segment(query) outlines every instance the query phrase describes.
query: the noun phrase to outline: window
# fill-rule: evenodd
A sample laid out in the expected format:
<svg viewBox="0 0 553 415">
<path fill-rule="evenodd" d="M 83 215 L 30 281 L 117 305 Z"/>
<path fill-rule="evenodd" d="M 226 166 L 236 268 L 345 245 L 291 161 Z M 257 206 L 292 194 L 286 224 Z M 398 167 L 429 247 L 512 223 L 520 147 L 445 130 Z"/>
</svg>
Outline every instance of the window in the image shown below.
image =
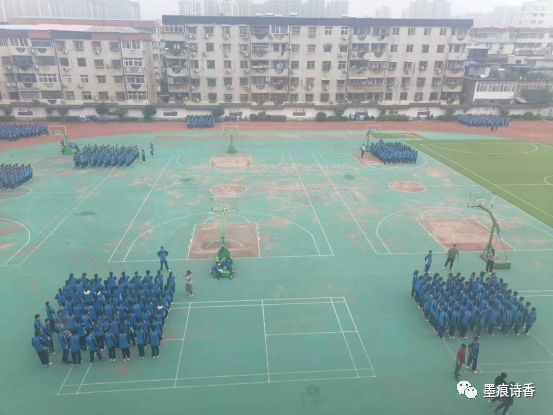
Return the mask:
<svg viewBox="0 0 553 415">
<path fill-rule="evenodd" d="M 9 38 L 9 41 L 11 46 L 20 47 L 27 47 L 28 45 L 28 39 L 26 38 Z"/>
<path fill-rule="evenodd" d="M 62 99 L 63 97 L 61 91 L 41 91 L 41 95 L 42 99 Z"/>
<path fill-rule="evenodd" d="M 190 80 L 190 86 L 192 86 L 199 87 L 200 85 L 200 79 L 192 78 Z"/>
<path fill-rule="evenodd" d="M 330 71 L 331 69 L 331 61 L 323 61 L 322 65 L 323 69 L 323 71 Z"/>
<path fill-rule="evenodd" d="M 297 94 L 290 94 L 290 102 L 294 103 L 298 102 L 299 98 L 299 95 Z"/>
<path fill-rule="evenodd" d="M 52 47 L 52 43 L 50 40 L 44 39 L 31 39 L 31 45 L 32 47 L 43 48 Z M 7 39 L 3 39 L 4 41 Z"/>
<path fill-rule="evenodd" d="M 33 63 L 33 58 L 29 56 L 13 56 L 13 61 L 14 65 L 22 67 L 32 66 L 34 62 Z"/>
<path fill-rule="evenodd" d="M 300 47 L 300 45 L 298 44 L 292 44 L 291 47 L 291 52 L 294 53 L 299 53 Z"/>
<path fill-rule="evenodd" d="M 227 69 L 232 69 L 232 61 L 228 60 L 224 60 L 224 68 Z"/>
<path fill-rule="evenodd" d="M 315 82 L 315 79 L 313 78 L 306 78 L 306 86 L 313 87 Z"/>
<path fill-rule="evenodd" d="M 393 27 L 392 30 L 392 35 L 395 35 L 396 36 L 400 34 L 400 28 L 398 27 Z"/>
<path fill-rule="evenodd" d="M 396 70 L 397 66 L 397 62 L 388 62 L 388 69 L 391 70 Z"/>
<path fill-rule="evenodd" d="M 314 94 L 306 94 L 306 102 L 314 102 Z"/>
<path fill-rule="evenodd" d="M 418 77 L 417 80 L 417 86 L 424 86 L 425 84 L 426 78 L 420 77 Z"/>
<path fill-rule="evenodd" d="M 213 43 L 206 43 L 206 51 L 209 52 L 213 52 L 215 50 L 214 45 Z"/>
<path fill-rule="evenodd" d="M 121 60 L 112 60 L 111 63 L 112 67 L 115 68 L 121 68 Z"/>
<path fill-rule="evenodd" d="M 125 101 L 125 92 L 116 92 L 116 100 L 119 101 Z"/>
<path fill-rule="evenodd" d="M 58 50 L 65 50 L 66 48 L 66 42 L 62 40 L 55 40 L 55 48 Z M 11 44 L 11 40 L 10 38 L 10 42 Z M 13 44 L 12 46 L 14 46 Z"/>
<path fill-rule="evenodd" d="M 248 35 L 248 26 L 239 26 L 239 34 L 242 38 L 243 37 Z M 194 26 L 194 31 L 193 33 L 195 34 L 196 29 Z M 192 27 L 189 27 L 189 29 L 192 29 Z M 191 31 L 190 33 L 192 33 Z"/>
<path fill-rule="evenodd" d="M 83 90 L 82 95 L 82 99 L 85 100 L 92 100 L 92 96 L 91 92 L 84 92 Z"/>
<path fill-rule="evenodd" d="M 409 53 L 413 52 L 414 48 L 414 45 L 410 44 L 406 45 L 406 52 Z"/>
<path fill-rule="evenodd" d="M 449 46 L 449 52 L 452 53 L 462 53 L 464 50 L 464 46 L 466 45 L 460 44 L 452 44 L 450 45 Z"/>
<path fill-rule="evenodd" d="M 341 36 L 348 36 L 349 34 L 349 27 L 341 27 Z"/>
<path fill-rule="evenodd" d="M 316 49 L 316 45 L 308 45 L 307 48 L 307 52 L 310 53 L 315 53 Z"/>
<path fill-rule="evenodd" d="M 248 61 L 240 61 L 240 69 L 248 69 Z"/>
<path fill-rule="evenodd" d="M 315 69 L 315 61 L 308 61 L 307 64 L 307 69 L 310 70 Z"/>
<path fill-rule="evenodd" d="M 348 51 L 348 45 L 340 45 L 339 48 L 339 52 L 343 53 L 347 53 Z"/>
<path fill-rule="evenodd" d="M 333 30 L 332 26 L 325 26 L 324 32 L 325 30 L 325 35 L 332 35 L 332 28 Z"/>
<path fill-rule="evenodd" d="M 403 77 L 401 83 L 402 86 L 410 86 L 411 82 L 411 78 L 409 78 Z"/>
<path fill-rule="evenodd" d="M 346 80 L 344 79 L 337 79 L 337 86 L 340 87 L 344 87 L 346 84 Z"/>
<path fill-rule="evenodd" d="M 332 51 L 332 46 L 333 45 L 327 44 L 323 46 L 323 51 L 328 53 Z"/>
<path fill-rule="evenodd" d="M 252 79 L 252 84 L 255 85 L 265 85 L 269 83 L 269 78 L 264 76 L 253 76 Z"/>
<path fill-rule="evenodd" d="M 408 28 L 408 36 L 414 36 L 416 33 L 416 28 Z"/>
<path fill-rule="evenodd" d="M 69 65 L 69 59 L 67 58 L 60 57 L 59 60 L 60 66 L 64 67 L 68 67 Z"/>
<path fill-rule="evenodd" d="M 240 86 L 245 86 L 249 85 L 249 78 L 240 78 L 239 82 Z"/>
<path fill-rule="evenodd" d="M 308 27 L 308 36 L 311 37 L 315 37 L 317 32 L 317 27 Z"/>
<path fill-rule="evenodd" d="M 387 101 L 389 101 L 393 100 L 393 93 L 385 93 L 385 98 L 383 98 Z"/>
<path fill-rule="evenodd" d="M 141 58 L 124 58 L 124 63 L 125 67 L 142 67 L 143 65 L 143 59 Z"/>
<path fill-rule="evenodd" d="M 380 85 L 384 85 L 385 78 L 368 78 L 367 81 L 367 85 L 373 85 L 371 86 Z"/>
<path fill-rule="evenodd" d="M 213 60 L 207 60 L 207 69 L 215 69 L 215 61 Z"/>
<path fill-rule="evenodd" d="M 300 35 L 300 33 L 301 27 L 299 26 L 292 26 L 292 35 Z"/>
<path fill-rule="evenodd" d="M 343 102 L 345 99 L 345 94 L 343 93 L 337 93 L 336 96 L 336 101 L 339 102 Z"/>
<path fill-rule="evenodd" d="M 294 86 L 295 87 L 299 86 L 299 78 L 297 77 L 291 77 L 290 80 L 290 86 Z"/>
<path fill-rule="evenodd" d="M 109 42 L 109 49 L 112 51 L 118 51 L 120 50 L 119 43 L 120 42 Z"/>
<path fill-rule="evenodd" d="M 419 70 L 427 70 L 428 66 L 428 62 L 426 61 L 420 61 L 419 64 Z"/>
<path fill-rule="evenodd" d="M 72 91 L 66 91 L 65 94 L 65 100 L 75 100 L 75 93 Z"/>
<path fill-rule="evenodd" d="M 216 78 L 207 78 L 207 86 L 210 87 L 215 87 L 216 85 Z"/>
<path fill-rule="evenodd" d="M 71 83 L 72 81 L 71 75 L 62 75 L 62 81 L 66 83 Z"/>
<path fill-rule="evenodd" d="M 444 53 L 445 51 L 445 45 L 437 45 L 437 49 L 436 52 L 439 53 Z"/>
<path fill-rule="evenodd" d="M 208 93 L 208 101 L 211 102 L 217 102 L 217 93 Z"/>
<path fill-rule="evenodd" d="M 199 93 L 192 93 L 191 96 L 192 101 L 196 102 L 200 102 L 201 100 L 201 94 Z"/>
<path fill-rule="evenodd" d="M 430 28 L 424 28 L 424 36 L 431 36 L 431 33 L 432 29 Z"/>
<path fill-rule="evenodd" d="M 110 100 L 109 99 L 109 97 L 108 92 L 103 91 L 98 93 L 99 100 L 104 101 Z"/>
<path fill-rule="evenodd" d="M 438 93 L 436 92 L 432 92 L 431 94 L 430 92 L 430 96 L 429 100 L 432 101 L 437 101 L 438 99 Z"/>
<path fill-rule="evenodd" d="M 398 50 L 398 46 L 397 44 L 394 44 L 390 45 L 390 52 L 393 53 L 397 52 Z"/>
<path fill-rule="evenodd" d="M 440 28 L 440 32 L 439 35 L 442 36 L 446 36 L 447 34 L 447 28 Z"/>
<path fill-rule="evenodd" d="M 92 41 L 92 46 L 93 50 L 100 50 L 101 52 L 102 48 L 102 45 L 100 41 Z"/>
<path fill-rule="evenodd" d="M 422 45 L 421 52 L 424 53 L 429 53 L 430 47 L 430 45 Z"/>
<path fill-rule="evenodd" d="M 145 79 L 144 76 L 138 75 L 130 75 L 132 76 L 127 76 L 127 82 L 133 84 L 143 84 L 145 83 Z"/>
<path fill-rule="evenodd" d="M 230 35 L 231 33 L 231 27 L 229 26 L 222 26 L 222 32 L 225 36 L 226 33 L 226 35 Z"/>
<path fill-rule="evenodd" d="M 410 62 L 404 62 L 403 69 L 406 70 L 411 70 L 412 68 L 412 64 L 414 63 Z"/>
<path fill-rule="evenodd" d="M 104 67 L 104 60 L 102 59 L 94 59 L 94 63 L 96 68 L 99 68 Z"/>
<path fill-rule="evenodd" d="M 291 64 L 291 69 L 295 69 L 293 70 L 299 69 L 299 61 L 292 61 Z"/>
<path fill-rule="evenodd" d="M 400 93 L 400 100 L 405 101 L 409 100 L 408 99 L 408 93 L 404 92 Z"/>
<path fill-rule="evenodd" d="M 329 100 L 329 95 L 330 97 L 329 93 L 321 93 L 320 98 L 320 102 L 328 102 Z"/>
<path fill-rule="evenodd" d="M 232 83 L 233 79 L 232 78 L 226 77 L 224 79 L 224 85 L 227 86 L 232 86 L 233 82 Z"/>
<path fill-rule="evenodd" d="M 214 27 L 212 26 L 204 26 L 204 33 L 208 35 L 213 35 L 214 33 Z"/>
<path fill-rule="evenodd" d="M 246 44 L 239 44 L 239 49 L 240 53 L 244 53 L 248 52 L 249 46 Z"/>
<path fill-rule="evenodd" d="M 89 79 L 88 75 L 80 75 L 80 83 L 89 83 Z"/>
<path fill-rule="evenodd" d="M 415 101 L 422 101 L 423 99 L 423 94 L 424 93 L 418 92 L 416 93 L 415 94 Z"/>
<path fill-rule="evenodd" d="M 444 65 L 444 62 L 442 61 L 435 61 L 434 68 L 437 69 L 443 69 Z"/>
<path fill-rule="evenodd" d="M 37 65 L 46 66 L 55 66 L 56 64 L 56 60 L 54 56 L 36 56 L 35 58 L 35 62 Z"/>
<path fill-rule="evenodd" d="M 231 94 L 224 94 L 224 102 L 230 103 L 233 102 L 233 95 Z"/>
<path fill-rule="evenodd" d="M 86 59 L 84 58 L 77 58 L 77 62 L 79 67 L 85 67 L 87 66 Z"/>
<path fill-rule="evenodd" d="M 143 100 L 147 99 L 147 93 L 143 91 L 130 91 L 128 92 L 127 92 L 129 101 L 130 100 Z"/>
<path fill-rule="evenodd" d="M 249 95 L 247 94 L 240 94 L 240 102 L 241 102 L 245 103 L 249 101 Z"/>
<path fill-rule="evenodd" d="M 118 76 L 114 76 L 114 82 L 119 84 L 123 83 L 123 76 L 116 75 Z"/>
<path fill-rule="evenodd" d="M 38 77 L 39 82 L 50 83 L 54 83 L 58 82 L 58 78 L 56 74 L 39 74 Z"/>
<path fill-rule="evenodd" d="M 40 92 L 38 91 L 19 91 L 19 99 L 33 100 L 37 99 L 37 100 L 41 98 Z"/>
<path fill-rule="evenodd" d="M 137 50 L 142 49 L 142 41 L 136 40 L 126 40 L 121 42 L 122 44 L 122 48 L 125 49 Z"/>
<path fill-rule="evenodd" d="M 347 62 L 345 61 L 339 61 L 338 64 L 338 69 L 343 70 L 347 68 Z"/>
<path fill-rule="evenodd" d="M 7 47 L 8 45 L 8 40 L 5 38 L 0 38 L 0 46 L 3 47 Z"/>
</svg>

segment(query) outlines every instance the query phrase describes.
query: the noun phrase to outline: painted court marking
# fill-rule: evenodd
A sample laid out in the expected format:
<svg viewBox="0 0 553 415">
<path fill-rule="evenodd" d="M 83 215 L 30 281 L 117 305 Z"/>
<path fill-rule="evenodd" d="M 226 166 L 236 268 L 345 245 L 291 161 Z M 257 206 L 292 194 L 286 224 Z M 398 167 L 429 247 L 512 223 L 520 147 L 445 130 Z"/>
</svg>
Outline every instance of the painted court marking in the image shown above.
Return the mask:
<svg viewBox="0 0 553 415">
<path fill-rule="evenodd" d="M 479 152 L 458 150 L 442 147 L 438 145 L 432 144 L 428 144 L 425 146 L 429 146 L 441 149 L 447 151 L 461 153 L 469 154 L 486 155 L 516 155 L 533 153 L 538 151 L 538 147 L 531 143 L 527 142 L 491 143 L 478 143 L 476 142 L 472 144 L 491 145 L 507 145 L 520 144 L 525 145 L 527 144 L 533 147 L 534 149 L 530 151 L 520 152 Z M 450 143 L 450 145 L 463 145 L 466 143 Z"/>
<path fill-rule="evenodd" d="M 310 298 L 294 298 L 239 300 L 195 302 L 178 302 L 172 304 L 181 304 L 186 306 L 175 308 L 188 310 L 185 322 L 183 337 L 178 339 L 169 339 L 182 342 L 177 364 L 175 378 L 148 379 L 143 380 L 96 382 L 86 383 L 86 379 L 90 370 L 94 370 L 93 365 L 89 365 L 80 383 L 67 384 L 67 380 L 75 367 L 72 365 L 64 379 L 57 394 L 59 396 L 112 393 L 119 392 L 133 392 L 149 390 L 198 388 L 277 383 L 322 381 L 327 380 L 358 379 L 375 378 L 376 376 L 365 345 L 360 335 L 348 305 L 345 297 L 312 297 Z M 192 308 L 228 307 L 248 306 L 261 308 L 263 323 L 264 344 L 266 361 L 266 373 L 207 376 L 193 377 L 178 377 Z M 342 334 L 353 364 L 353 368 L 278 372 L 271 372 L 269 357 L 269 343 L 266 338 L 272 336 L 326 335 L 331 334 Z M 265 319 L 265 306 L 284 306 L 297 304 L 326 304 L 332 307 L 341 330 L 336 332 L 279 333 L 272 334 L 267 332 L 267 327 Z M 356 333 L 363 350 L 366 361 L 362 368 L 358 367 L 352 355 L 345 333 Z M 353 326 L 353 330 L 343 330 L 339 316 L 336 310 L 335 304 L 345 304 L 349 318 Z M 271 375 L 308 375 L 306 379 L 302 378 L 281 380 L 272 378 Z M 86 390 L 86 387 L 112 385 L 116 389 L 102 390 Z M 201 381 L 197 384 L 177 386 L 179 380 L 191 381 L 196 380 Z M 236 378 L 236 382 L 217 383 L 216 380 Z M 249 381 L 245 378 L 266 377 L 266 381 L 253 380 Z M 74 392 L 63 392 L 65 388 L 79 388 Z M 118 390 L 116 385 L 125 385 L 131 387 Z M 214 380 L 214 383 L 204 383 L 210 379 Z M 339 376 L 329 376 L 334 372 Z M 159 382 L 168 383 L 166 386 Z M 153 384 L 149 387 L 144 385 Z M 315 376 L 320 373 L 320 377 Z"/>
<path fill-rule="evenodd" d="M 5 266 L 16 256 L 29 244 L 31 238 L 31 234 L 29 230 L 25 225 L 20 222 L 11 219 L 5 218 L 0 218 L 0 221 L 5 221 L 14 223 L 22 227 L 26 230 L 27 234 L 27 240 L 25 244 L 18 250 L 3 264 L 0 266 Z"/>
</svg>

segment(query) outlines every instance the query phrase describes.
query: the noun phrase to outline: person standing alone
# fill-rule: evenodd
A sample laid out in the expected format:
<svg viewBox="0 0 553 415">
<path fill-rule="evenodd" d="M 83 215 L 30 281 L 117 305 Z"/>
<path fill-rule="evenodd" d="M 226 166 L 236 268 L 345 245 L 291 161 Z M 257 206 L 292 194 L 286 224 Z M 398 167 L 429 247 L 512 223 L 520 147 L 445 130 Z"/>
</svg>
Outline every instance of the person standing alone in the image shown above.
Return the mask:
<svg viewBox="0 0 553 415">
<path fill-rule="evenodd" d="M 193 296 L 192 274 L 190 270 L 187 270 L 186 274 L 182 276 L 185 278 L 186 286 L 186 290 L 188 294 L 189 298 Z"/>
<path fill-rule="evenodd" d="M 449 264 L 449 270 L 453 272 L 453 265 L 455 260 L 459 260 L 459 252 L 456 247 L 456 244 L 453 244 L 453 247 L 448 250 L 447 253 L 447 259 L 444 265 L 443 269 L 445 270 Z"/>
<path fill-rule="evenodd" d="M 472 369 L 474 373 L 477 373 L 477 364 L 479 353 L 479 337 L 474 337 L 473 342 L 472 341 L 468 348 L 469 352 L 469 358 L 467 363 L 466 368 L 469 369 L 472 363 Z"/>
<path fill-rule="evenodd" d="M 428 254 L 425 257 L 425 273 L 429 271 L 432 263 L 433 258 L 433 254 L 431 249 Z"/>
<path fill-rule="evenodd" d="M 169 271 L 167 259 L 169 252 L 165 250 L 163 246 L 162 246 L 158 252 L 157 255 L 159 257 L 160 261 L 160 271 L 164 270 L 163 269 L 164 264 L 166 268 Z"/>
<path fill-rule="evenodd" d="M 494 267 L 495 255 L 495 250 L 493 249 L 492 248 L 486 258 L 487 262 L 486 263 L 486 272 L 488 272 L 490 276 L 491 275 L 493 271 Z"/>
<path fill-rule="evenodd" d="M 463 343 L 457 352 L 455 369 L 454 374 L 454 376 L 458 382 L 459 379 L 459 372 L 462 366 L 465 362 L 466 352 L 466 344 Z"/>
</svg>

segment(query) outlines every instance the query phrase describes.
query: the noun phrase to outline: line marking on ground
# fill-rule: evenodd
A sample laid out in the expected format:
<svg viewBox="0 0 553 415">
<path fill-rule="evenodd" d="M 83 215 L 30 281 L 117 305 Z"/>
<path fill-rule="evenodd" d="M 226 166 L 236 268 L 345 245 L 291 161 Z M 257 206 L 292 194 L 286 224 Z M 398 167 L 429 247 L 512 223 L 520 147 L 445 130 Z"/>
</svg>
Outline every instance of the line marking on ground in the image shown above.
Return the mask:
<svg viewBox="0 0 553 415">
<path fill-rule="evenodd" d="M 29 244 L 31 238 L 31 234 L 29 230 L 25 225 L 20 222 L 11 219 L 5 218 L 0 218 L 0 221 L 7 221 L 18 224 L 19 225 L 24 228 L 27 232 L 27 242 L 8 259 L 2 266 L 5 266 Z"/>
<path fill-rule="evenodd" d="M 339 327 L 340 327 L 340 332 L 342 335 L 344 340 L 354 368 L 357 376 L 359 379 L 359 374 L 352 354 L 348 343 L 347 338 L 344 332 L 336 309 L 333 301 L 331 298 L 331 303 L 337 319 Z"/>
<path fill-rule="evenodd" d="M 528 333 L 533 337 L 546 349 L 549 354 L 553 356 L 553 352 L 537 337 L 534 333 Z"/>
<path fill-rule="evenodd" d="M 423 230 L 433 238 L 446 252 L 447 250 L 447 249 L 432 233 L 421 223 L 419 219 L 416 219 L 417 223 L 421 226 Z M 388 252 L 390 252 L 389 249 Z"/>
<path fill-rule="evenodd" d="M 372 243 L 361 226 L 358 222 L 356 218 L 351 211 L 345 201 L 336 187 L 329 177 L 325 170 L 316 157 L 315 154 L 312 154 L 313 159 L 316 161 L 319 167 L 327 179 L 342 202 L 357 225 L 361 232 L 369 243 L 376 254 L 377 252 Z"/>
<path fill-rule="evenodd" d="M 190 302 L 188 309 L 187 317 L 186 320 L 185 327 L 182 340 L 180 353 L 176 371 L 175 379 L 174 380 L 174 384 L 173 388 L 175 388 L 177 383 L 180 366 L 181 361 L 182 357 L 183 347 L 184 349 L 184 343 L 186 336 L 187 328 L 191 311 L 191 304 Z"/>
<path fill-rule="evenodd" d="M 141 205 L 130 223 L 113 252 L 108 260 L 110 262 L 123 240 L 132 226 L 137 217 L 142 209 L 159 180 L 165 171 L 167 167 L 173 158 L 173 156 L 171 156 L 164 167 L 159 175 L 148 193 L 144 199 Z M 123 262 L 128 254 L 128 250 L 123 260 Z"/>
<path fill-rule="evenodd" d="M 73 364 L 72 364 L 63 382 L 58 391 L 57 396 L 59 396 L 64 387 L 67 380 L 70 374 L 71 373 L 74 366 Z"/>
<path fill-rule="evenodd" d="M 348 304 L 344 297 L 341 298 L 345 301 L 344 302 L 347 310 L 354 327 L 354 328 L 357 333 L 358 337 L 368 361 L 374 376 L 375 377 L 376 377 L 376 373 L 375 373 L 373 364 L 372 363 L 363 341 L 361 337 L 351 312 Z"/>
<path fill-rule="evenodd" d="M 270 383 L 271 382 L 270 375 L 269 361 L 268 350 L 267 333 L 266 328 L 266 324 L 264 306 L 264 302 L 263 300 L 261 301 L 262 313 L 263 321 L 264 337 L 266 360 L 267 373 L 268 379 L 268 383 Z"/>
<path fill-rule="evenodd" d="M 523 152 L 491 152 L 493 153 L 485 152 L 477 152 L 457 150 L 445 148 L 434 144 L 427 144 L 425 145 L 441 149 L 446 151 L 462 153 L 470 154 L 489 155 L 516 155 L 533 153 L 538 151 L 538 147 L 532 143 L 526 142 L 519 142 L 497 143 L 476 143 L 475 144 L 503 145 L 510 144 L 508 145 L 517 144 L 527 144 L 532 146 L 535 148 L 531 151 Z M 463 143 L 449 143 L 452 144 L 465 144 Z"/>
<path fill-rule="evenodd" d="M 92 367 L 92 363 L 90 363 L 81 382 L 77 391 L 76 394 L 79 394 L 85 380 L 88 374 L 91 367 Z"/>
</svg>

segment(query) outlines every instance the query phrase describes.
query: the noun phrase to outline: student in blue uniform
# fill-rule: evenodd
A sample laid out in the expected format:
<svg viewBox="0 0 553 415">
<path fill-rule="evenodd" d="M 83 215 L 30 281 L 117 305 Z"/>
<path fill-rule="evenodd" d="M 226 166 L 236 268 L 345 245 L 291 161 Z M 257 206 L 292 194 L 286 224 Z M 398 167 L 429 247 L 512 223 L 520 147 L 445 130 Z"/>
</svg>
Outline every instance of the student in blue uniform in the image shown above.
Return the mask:
<svg viewBox="0 0 553 415">
<path fill-rule="evenodd" d="M 100 353 L 98 344 L 95 338 L 94 333 L 91 329 L 87 336 L 86 341 L 90 355 L 90 364 L 94 363 L 94 359 L 96 354 L 99 358 L 99 362 L 102 363 L 104 359 L 103 358 L 101 353 Z"/>
<path fill-rule="evenodd" d="M 62 362 L 66 364 L 70 364 L 71 363 L 69 359 L 69 333 L 67 328 L 64 328 L 59 332 L 58 337 L 59 342 L 63 353 L 62 356 Z"/>
<path fill-rule="evenodd" d="M 469 369 L 472 364 L 472 369 L 474 373 L 477 373 L 477 363 L 480 349 L 479 342 L 479 337 L 474 337 L 472 342 L 470 343 L 468 348 L 469 354 L 469 358 L 466 365 L 466 369 Z"/>
<path fill-rule="evenodd" d="M 163 269 L 163 266 L 165 266 L 166 270 L 170 271 L 169 270 L 167 259 L 169 252 L 165 250 L 163 246 L 161 246 L 160 251 L 157 252 L 157 256 L 159 257 L 160 263 L 160 271 L 164 270 Z"/>
<path fill-rule="evenodd" d="M 149 343 L 151 347 L 152 353 L 152 357 L 155 359 L 159 357 L 159 347 L 161 343 L 161 334 L 152 327 L 152 331 L 150 332 L 149 339 Z"/>
<path fill-rule="evenodd" d="M 126 361 L 131 359 L 130 354 L 130 350 L 129 339 L 128 335 L 123 332 L 119 334 L 119 338 L 118 345 L 121 350 L 123 359 L 123 361 Z"/>
<path fill-rule="evenodd" d="M 111 331 L 111 327 L 108 325 L 106 329 L 105 336 L 105 341 L 108 348 L 108 353 L 110 361 L 116 361 L 116 349 L 118 346 L 118 337 L 115 336 Z"/>
<path fill-rule="evenodd" d="M 527 317 L 525 324 L 526 324 L 525 331 L 525 335 L 528 336 L 529 336 L 529 331 L 534 324 L 537 318 L 537 314 L 536 309 L 537 308 L 533 307 Z"/>
<path fill-rule="evenodd" d="M 33 338 L 31 343 L 37 353 L 42 364 L 46 367 L 51 366 L 52 364 L 49 359 L 48 347 L 49 347 L 48 341 L 44 339 L 40 330 L 36 330 Z"/>
<path fill-rule="evenodd" d="M 147 344 L 147 340 L 146 333 L 143 331 L 143 327 L 139 325 L 136 330 L 136 340 L 138 348 L 139 356 L 140 359 L 143 359 L 145 355 L 145 347 Z"/>
<path fill-rule="evenodd" d="M 72 362 L 75 366 L 82 363 L 81 348 L 80 337 L 76 334 L 78 333 L 75 329 L 71 334 L 69 338 L 69 344 L 72 358 Z"/>
</svg>

